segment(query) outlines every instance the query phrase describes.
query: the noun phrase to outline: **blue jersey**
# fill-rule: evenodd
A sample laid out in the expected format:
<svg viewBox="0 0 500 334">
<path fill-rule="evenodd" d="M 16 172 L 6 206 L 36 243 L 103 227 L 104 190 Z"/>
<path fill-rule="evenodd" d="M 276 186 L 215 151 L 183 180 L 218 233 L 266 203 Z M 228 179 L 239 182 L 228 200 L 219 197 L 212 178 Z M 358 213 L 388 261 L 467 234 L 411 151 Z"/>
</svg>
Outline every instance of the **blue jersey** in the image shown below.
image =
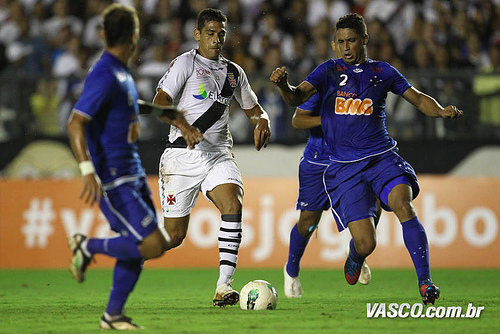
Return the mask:
<svg viewBox="0 0 500 334">
<path fill-rule="evenodd" d="M 133 134 L 134 127 L 138 126 L 138 116 L 139 110 L 137 102 L 138 96 L 136 85 L 125 64 L 110 53 L 105 52 L 93 67 L 86 78 L 82 94 L 74 107 L 74 111 L 92 120 L 86 126 L 86 135 L 89 152 L 97 173 L 104 185 L 123 176 L 144 176 L 144 170 L 139 157 L 137 140 Z"/>
<path fill-rule="evenodd" d="M 385 126 L 385 101 L 388 91 L 399 95 L 403 94 L 411 86 L 401 73 L 387 63 L 375 61 L 370 59 L 360 65 L 346 65 L 342 59 L 330 59 L 317 67 L 305 80 L 314 86 L 322 99 L 321 112 L 321 122 L 326 144 L 332 160 L 343 162 L 355 161 L 391 150 L 396 146 L 395 140 L 390 137 Z"/>
<path fill-rule="evenodd" d="M 309 137 L 304 152 L 304 157 L 313 157 L 315 158 L 319 157 L 323 157 L 324 149 L 323 132 L 320 126 L 309 129 Z M 321 103 L 320 99 L 319 94 L 315 94 L 309 99 L 304 103 L 297 108 L 311 112 L 311 116 L 320 116 L 320 107 Z"/>
</svg>

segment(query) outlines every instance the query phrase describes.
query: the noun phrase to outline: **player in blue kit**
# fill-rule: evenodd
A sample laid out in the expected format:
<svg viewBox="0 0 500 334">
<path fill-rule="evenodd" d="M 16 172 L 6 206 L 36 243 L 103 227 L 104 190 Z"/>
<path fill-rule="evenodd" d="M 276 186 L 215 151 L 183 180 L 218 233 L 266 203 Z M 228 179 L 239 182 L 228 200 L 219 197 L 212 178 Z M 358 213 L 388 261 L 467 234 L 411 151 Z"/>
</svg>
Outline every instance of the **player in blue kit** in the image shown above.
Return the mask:
<svg viewBox="0 0 500 334">
<path fill-rule="evenodd" d="M 299 276 L 301 259 L 312 234 L 319 224 L 323 211 L 330 208 L 329 198 L 324 186 L 324 173 L 330 162 L 328 152 L 324 147 L 323 134 L 321 127 L 320 104 L 319 94 L 315 94 L 296 109 L 292 119 L 292 125 L 297 129 L 309 129 L 309 137 L 302 157 L 299 164 L 299 192 L 296 209 L 300 211 L 299 221 L 293 226 L 290 236 L 288 260 L 284 269 L 284 294 L 289 298 L 299 298 L 303 295 Z M 360 284 L 369 284 L 371 277 L 371 272 L 365 260 L 362 266 L 359 280 Z M 381 217 L 379 211 L 376 217 Z"/>
<path fill-rule="evenodd" d="M 366 46 L 369 38 L 363 18 L 357 14 L 348 14 L 336 22 L 335 41 L 331 43 L 340 59 L 331 59 L 318 66 L 302 83 L 295 87 L 289 84 L 285 67 L 275 69 L 269 78 L 279 89 L 282 96 L 287 103 L 293 106 L 301 105 L 317 92 L 322 102 L 320 115 L 323 132 L 331 162 L 325 172 L 325 186 L 329 195 L 339 231 L 348 227 L 351 233 L 350 251 L 344 267 L 346 280 L 351 285 L 357 283 L 364 259 L 373 252 L 376 245 L 375 222 L 377 197 L 385 210 L 394 211 L 402 225 L 404 241 L 416 269 L 420 294 L 424 304 L 433 303 L 440 296 L 440 290 L 432 281 L 430 271 L 427 236 L 417 216 L 412 202 L 419 192 L 417 179 L 412 167 L 397 154 L 396 142 L 389 136 L 385 124 L 385 99 L 389 91 L 401 95 L 425 114 L 432 117 L 455 118 L 461 117 L 464 112 L 452 105 L 443 108 L 436 100 L 412 87 L 396 69 L 387 63 L 375 61 L 367 58 Z"/>
<path fill-rule="evenodd" d="M 70 269 L 75 279 L 80 282 L 84 282 L 86 270 L 94 254 L 105 254 L 117 259 L 114 269 L 112 289 L 106 310 L 100 321 L 100 328 L 105 329 L 136 329 L 140 327 L 124 314 L 124 304 L 135 286 L 141 272 L 144 260 L 160 256 L 170 245 L 163 230 L 158 223 L 150 192 L 139 156 L 137 142 L 140 130 L 138 116 L 139 112 L 138 95 L 135 83 L 127 68 L 127 63 L 135 51 L 139 35 L 139 21 L 135 9 L 114 3 L 103 12 L 106 47 L 101 57 L 89 72 L 80 98 L 75 105 L 67 127 L 72 149 L 82 172 L 83 189 L 81 197 L 88 204 L 99 203 L 101 210 L 109 221 L 112 230 L 120 234 L 119 237 L 103 239 L 89 238 L 82 234 L 76 234 L 70 238 L 70 247 L 73 254 Z M 187 145 L 193 146 L 202 140 L 203 136 L 198 130 L 188 125 L 183 117 L 178 111 L 174 110 L 163 118 L 181 127 Z"/>
</svg>

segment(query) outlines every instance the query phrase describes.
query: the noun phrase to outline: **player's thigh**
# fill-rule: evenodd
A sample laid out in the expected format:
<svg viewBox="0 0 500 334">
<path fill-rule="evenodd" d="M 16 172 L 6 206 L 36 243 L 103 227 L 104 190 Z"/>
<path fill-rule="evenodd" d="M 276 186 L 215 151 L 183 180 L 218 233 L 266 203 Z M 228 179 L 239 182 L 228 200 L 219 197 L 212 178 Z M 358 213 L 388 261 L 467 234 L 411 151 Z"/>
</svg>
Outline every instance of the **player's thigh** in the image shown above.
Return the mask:
<svg viewBox="0 0 500 334">
<path fill-rule="evenodd" d="M 170 248 L 178 247 L 183 241 L 187 234 L 188 227 L 189 223 L 190 215 L 182 217 L 164 217 L 164 224 L 163 228 L 164 228 L 168 238 L 169 238 Z"/>
<path fill-rule="evenodd" d="M 405 184 L 411 187 L 411 192 L 409 196 L 410 201 L 417 197 L 420 190 L 418 183 L 417 177 L 411 165 L 395 152 L 388 152 L 378 157 L 374 158 L 374 162 L 367 173 L 367 178 L 370 182 L 375 193 L 378 197 L 380 199 L 382 208 L 388 211 L 392 211 L 392 207 L 389 203 L 389 195 L 394 188 L 400 184 Z"/>
<path fill-rule="evenodd" d="M 337 201 L 332 203 L 332 210 L 340 232 L 344 229 L 352 222 L 365 219 L 374 218 L 377 216 L 377 199 L 370 186 L 365 182 L 359 180 L 355 181 L 351 182 L 346 182 L 342 183 L 340 188 L 333 191 L 340 194 Z"/>
<path fill-rule="evenodd" d="M 216 186 L 212 191 L 207 191 L 206 195 L 208 199 L 212 201 L 219 210 L 222 215 L 227 214 L 241 214 L 242 210 L 243 191 L 240 185 L 232 183 L 227 183 Z"/>
<path fill-rule="evenodd" d="M 240 214 L 241 212 L 243 193 L 243 184 L 241 174 L 238 169 L 235 161 L 230 153 L 220 153 L 213 161 L 208 174 L 201 185 L 201 189 L 207 199 L 214 203 L 221 213 L 222 214 Z"/>
<path fill-rule="evenodd" d="M 175 218 L 188 216 L 194 207 L 198 197 L 202 182 L 206 177 L 208 170 L 206 159 L 200 151 L 191 150 L 180 148 L 167 148 L 160 159 L 159 176 L 159 192 L 163 216 L 169 218 Z"/>
<path fill-rule="evenodd" d="M 147 190 L 147 184 L 144 177 L 136 181 L 127 182 L 119 186 L 108 189 L 104 186 L 104 194 L 101 200 L 100 206 L 101 210 L 108 220 L 112 230 L 126 237 L 130 238 L 136 242 L 140 242 L 158 228 L 158 223 L 155 210 Z"/>
<path fill-rule="evenodd" d="M 330 203 L 324 182 L 324 172 L 330 161 L 310 161 L 306 158 L 302 158 L 299 167 L 299 192 L 296 207 L 297 210 L 318 211 L 326 210 L 330 207 Z"/>
<path fill-rule="evenodd" d="M 373 217 L 369 217 L 354 221 L 349 222 L 348 226 L 356 248 L 356 251 L 361 255 L 368 255 L 374 251 L 376 244 L 376 237 L 375 226 Z"/>
</svg>

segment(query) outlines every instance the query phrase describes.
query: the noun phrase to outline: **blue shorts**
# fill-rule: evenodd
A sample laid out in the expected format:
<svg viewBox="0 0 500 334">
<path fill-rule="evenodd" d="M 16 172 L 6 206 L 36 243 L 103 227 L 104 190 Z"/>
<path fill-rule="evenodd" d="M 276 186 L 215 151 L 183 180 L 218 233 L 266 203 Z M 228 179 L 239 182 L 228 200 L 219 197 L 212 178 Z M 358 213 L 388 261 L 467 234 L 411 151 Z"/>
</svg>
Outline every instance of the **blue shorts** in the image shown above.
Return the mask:
<svg viewBox="0 0 500 334">
<path fill-rule="evenodd" d="M 299 164 L 299 193 L 296 205 L 297 210 L 315 211 L 322 210 L 326 210 L 330 207 L 330 203 L 327 192 L 326 193 L 324 182 L 324 173 L 330 162 L 330 160 L 303 156 Z"/>
<path fill-rule="evenodd" d="M 387 203 L 387 195 L 393 187 L 399 184 L 409 184 L 412 188 L 414 198 L 419 194 L 419 187 L 416 175 L 412 167 L 400 156 L 394 151 L 390 151 L 383 154 L 367 158 L 356 162 L 346 163 L 332 162 L 325 171 L 325 185 L 331 201 L 333 214 L 336 220 L 339 231 L 344 230 L 349 222 L 371 217 L 376 217 L 376 198 L 380 199 L 382 208 L 387 211 L 391 211 Z"/>
<path fill-rule="evenodd" d="M 145 178 L 141 178 L 115 186 L 110 189 L 106 189 L 106 185 L 104 186 L 105 190 L 101 199 L 100 204 L 101 210 L 109 222 L 112 230 L 138 243 L 153 232 L 158 228 L 158 223 L 154 206 L 151 196 L 151 192 Z"/>
</svg>

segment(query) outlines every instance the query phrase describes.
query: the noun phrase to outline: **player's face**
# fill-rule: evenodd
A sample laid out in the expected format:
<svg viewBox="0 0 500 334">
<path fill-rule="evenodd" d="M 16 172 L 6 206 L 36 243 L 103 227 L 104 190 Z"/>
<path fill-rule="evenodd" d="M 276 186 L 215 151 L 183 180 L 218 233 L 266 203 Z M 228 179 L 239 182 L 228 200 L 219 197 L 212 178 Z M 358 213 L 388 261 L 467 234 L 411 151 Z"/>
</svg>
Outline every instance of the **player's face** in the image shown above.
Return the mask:
<svg viewBox="0 0 500 334">
<path fill-rule="evenodd" d="M 348 28 L 343 28 L 337 30 L 335 38 L 335 51 L 338 57 L 342 58 L 346 64 L 358 64 L 366 60 L 366 44 L 368 41 L 368 34 L 363 38 L 357 34 L 356 34 L 355 30 Z"/>
<path fill-rule="evenodd" d="M 221 51 L 225 41 L 226 33 L 226 24 L 221 22 L 213 21 L 207 21 L 201 31 L 196 28 L 194 32 L 195 40 L 199 42 L 198 50 L 203 57 L 213 60 L 218 60 L 221 54 Z"/>
</svg>

